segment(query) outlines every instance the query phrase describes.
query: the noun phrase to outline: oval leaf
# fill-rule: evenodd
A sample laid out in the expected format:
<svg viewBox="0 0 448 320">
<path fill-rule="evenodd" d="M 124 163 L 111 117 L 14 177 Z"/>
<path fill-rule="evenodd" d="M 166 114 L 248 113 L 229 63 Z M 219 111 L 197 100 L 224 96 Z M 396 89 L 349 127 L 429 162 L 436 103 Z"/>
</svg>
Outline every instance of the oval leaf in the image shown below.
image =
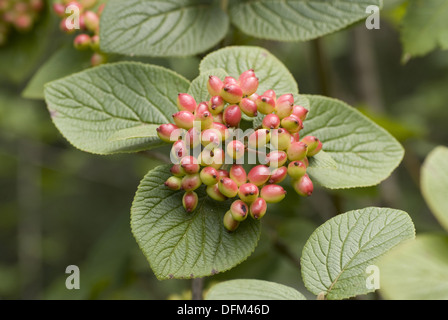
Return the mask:
<svg viewBox="0 0 448 320">
<path fill-rule="evenodd" d="M 54 123 L 61 133 L 76 147 L 84 151 L 100 154 L 109 154 L 123 152 L 135 152 L 159 146 L 163 144 L 158 137 L 149 137 L 138 139 L 130 139 L 119 141 L 109 141 L 111 137 L 121 130 L 148 124 L 161 124 L 171 122 L 173 113 L 177 111 L 176 100 L 179 92 L 187 92 L 190 82 L 177 74 L 161 67 L 128 62 L 107 65 L 90 69 L 50 83 L 45 86 L 45 98 Z"/>
<path fill-rule="evenodd" d="M 203 187 L 198 190 L 199 202 L 197 209 L 192 214 L 187 214 L 182 205 L 183 192 L 169 190 L 163 184 L 170 176 L 169 166 L 160 166 L 148 173 L 142 181 L 137 191 L 131 211 L 131 223 L 133 233 L 141 249 L 147 258 L 154 272 L 158 279 L 203 277 L 225 271 L 244 261 L 253 251 L 257 245 L 261 229 L 260 222 L 249 219 L 242 223 L 236 231 L 232 233 L 227 232 L 223 225 L 223 216 L 230 207 L 231 202 L 217 202 L 207 196 Z"/>
<path fill-rule="evenodd" d="M 371 5 L 381 6 L 382 0 L 348 0 L 344 1 L 334 0 L 285 0 L 281 1 L 269 0 L 244 0 L 235 2 L 230 9 L 230 16 L 233 23 L 244 32 L 248 34 L 259 38 L 284 41 L 304 41 L 314 39 L 327 34 L 334 32 L 365 18 L 371 14 L 366 12 L 367 7 Z"/>
<path fill-rule="evenodd" d="M 404 240 L 413 238 L 415 233 L 414 226 L 408 214 L 402 211 L 383 208 L 375 208 L 371 207 L 360 210 L 352 211 L 339 215 L 323 224 L 313 233 L 304 247 L 301 260 L 302 276 L 306 287 L 315 295 L 324 294 L 327 299 L 343 299 L 375 291 L 367 288 L 366 283 L 367 274 L 366 269 L 369 265 L 374 265 L 379 257 Z"/>
<path fill-rule="evenodd" d="M 310 111 L 304 125 L 305 129 L 301 132 L 301 136 L 312 135 L 317 137 L 323 142 L 323 150 L 337 163 L 337 169 L 331 168 L 309 168 L 309 173 L 315 181 L 325 187 L 333 189 L 373 186 L 386 179 L 402 160 L 404 151 L 400 143 L 386 131 L 367 118 L 358 111 L 339 100 L 318 96 L 307 96 L 310 101 Z"/>
<path fill-rule="evenodd" d="M 424 235 L 419 237 L 414 241 L 405 243 L 392 250 L 380 260 L 381 280 L 381 287 L 380 292 L 386 299 L 409 300 L 448 300 L 448 237 L 440 235 Z"/>
<path fill-rule="evenodd" d="M 101 49 L 106 52 L 142 56 L 184 56 L 193 55 L 208 50 L 219 42 L 226 35 L 229 23 L 228 17 L 220 8 L 217 2 L 206 0 L 178 0 L 172 1 L 150 0 L 131 0 L 127 1 L 117 0 L 110 0 L 107 5 L 102 15 L 100 32 L 101 42 Z"/>
<path fill-rule="evenodd" d="M 438 147 L 429 154 L 424 163 L 421 170 L 421 185 L 422 193 L 428 205 L 431 209 L 433 213 L 444 228 L 448 231 L 448 201 L 447 197 L 448 193 L 448 148 L 444 147 Z"/>
<path fill-rule="evenodd" d="M 290 287 L 273 282 L 258 280 L 231 280 L 217 284 L 211 287 L 207 293 L 205 299 L 208 300 L 306 300 L 306 298 L 298 291 Z"/>
<path fill-rule="evenodd" d="M 260 81 L 259 87 L 257 92 L 262 93 L 267 90 L 271 89 L 275 90 L 278 95 L 288 93 L 298 93 L 298 86 L 288 69 L 278 59 L 265 49 L 257 47 L 241 46 L 235 46 L 218 50 L 206 56 L 200 64 L 200 74 L 207 73 L 210 69 L 223 68 L 230 76 L 238 78 L 240 74 L 253 68 Z"/>
</svg>

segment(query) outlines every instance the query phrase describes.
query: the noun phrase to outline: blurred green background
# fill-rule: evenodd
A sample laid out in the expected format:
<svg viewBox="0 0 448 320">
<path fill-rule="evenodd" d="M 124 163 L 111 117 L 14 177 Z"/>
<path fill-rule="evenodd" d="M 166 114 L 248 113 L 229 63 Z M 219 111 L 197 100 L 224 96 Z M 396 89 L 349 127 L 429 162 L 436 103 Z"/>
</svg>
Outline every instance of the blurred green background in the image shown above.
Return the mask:
<svg viewBox="0 0 448 320">
<path fill-rule="evenodd" d="M 190 280 L 157 281 L 132 236 L 129 222 L 130 206 L 140 180 L 147 171 L 162 163 L 150 155 L 137 154 L 104 157 L 83 153 L 69 144 L 54 127 L 43 100 L 23 98 L 39 96 L 44 82 L 51 75 L 77 71 L 89 65 L 70 45 L 74 37 L 60 33 L 57 20 L 48 8 L 40 14 L 36 27 L 28 33 L 12 32 L 8 43 L 0 48 L 0 299 L 150 299 L 189 298 Z M 286 64 L 296 78 L 302 93 L 321 94 L 341 99 L 356 107 L 392 133 L 405 146 L 406 154 L 403 162 L 390 178 L 377 187 L 352 190 L 330 191 L 319 188 L 311 198 L 298 200 L 288 196 L 281 206 L 272 206 L 263 222 L 263 231 L 259 245 L 251 257 L 233 270 L 206 279 L 205 288 L 216 281 L 238 278 L 248 278 L 270 280 L 294 287 L 305 293 L 297 264 L 303 245 L 315 228 L 338 213 L 370 206 L 387 206 L 407 211 L 414 221 L 418 233 L 441 230 L 424 202 L 419 189 L 420 166 L 429 151 L 438 145 L 448 145 L 448 53 L 438 50 L 403 64 L 399 28 L 404 8 L 403 1 L 385 1 L 380 30 L 367 30 L 363 22 L 324 38 L 304 43 L 285 43 L 255 40 L 232 28 L 222 45 L 255 45 L 265 47 Z M 140 61 L 163 65 L 194 80 L 201 57 L 186 58 L 146 59 Z M 65 286 L 65 270 L 68 265 L 80 266 L 81 290 L 67 290 Z M 39 71 L 49 60 L 58 61 L 45 71 Z M 369 294 L 365 299 L 380 298 L 375 294 Z M 113 57 L 111 61 L 128 59 L 124 57 Z"/>
</svg>

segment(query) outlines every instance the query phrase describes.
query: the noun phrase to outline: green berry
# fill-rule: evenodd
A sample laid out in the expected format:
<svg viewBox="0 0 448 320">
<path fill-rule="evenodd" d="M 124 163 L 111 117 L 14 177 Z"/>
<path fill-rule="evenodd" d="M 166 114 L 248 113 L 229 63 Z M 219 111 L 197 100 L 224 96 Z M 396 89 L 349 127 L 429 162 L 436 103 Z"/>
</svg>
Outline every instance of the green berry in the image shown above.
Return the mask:
<svg viewBox="0 0 448 320">
<path fill-rule="evenodd" d="M 176 191 L 181 189 L 181 187 L 182 179 L 178 177 L 174 176 L 173 176 L 169 178 L 168 178 L 165 183 L 164 183 L 166 187 L 167 187 L 171 190 Z"/>
<path fill-rule="evenodd" d="M 216 201 L 220 201 L 221 202 L 227 200 L 227 197 L 222 194 L 219 190 L 218 183 L 214 185 L 207 186 L 206 191 L 209 197 Z"/>
<path fill-rule="evenodd" d="M 225 177 L 224 177 L 219 180 L 218 187 L 220 192 L 225 196 L 229 198 L 232 198 L 236 196 L 238 192 L 238 187 L 236 183 L 236 182 L 229 178 Z"/>
<path fill-rule="evenodd" d="M 200 175 L 201 180 L 205 185 L 209 186 L 217 184 L 219 179 L 218 170 L 212 167 L 206 167 L 201 170 Z"/>
<path fill-rule="evenodd" d="M 198 173 L 195 174 L 187 175 L 182 178 L 181 188 L 186 191 L 193 191 L 197 189 L 201 186 L 202 182 Z"/>
<path fill-rule="evenodd" d="M 307 168 L 304 162 L 300 161 L 292 161 L 294 162 L 290 162 L 288 166 L 288 174 L 291 178 L 295 180 L 299 179 L 305 175 L 306 173 Z"/>
<path fill-rule="evenodd" d="M 240 222 L 236 221 L 233 217 L 231 212 L 229 209 L 224 216 L 223 221 L 224 227 L 230 232 L 231 232 L 235 231 L 238 227 Z"/>
<path fill-rule="evenodd" d="M 260 195 L 261 199 L 262 198 L 268 203 L 277 203 L 281 201 L 285 198 L 286 194 L 286 192 L 283 187 L 280 186 L 275 184 L 265 185 L 261 190 Z"/>
</svg>

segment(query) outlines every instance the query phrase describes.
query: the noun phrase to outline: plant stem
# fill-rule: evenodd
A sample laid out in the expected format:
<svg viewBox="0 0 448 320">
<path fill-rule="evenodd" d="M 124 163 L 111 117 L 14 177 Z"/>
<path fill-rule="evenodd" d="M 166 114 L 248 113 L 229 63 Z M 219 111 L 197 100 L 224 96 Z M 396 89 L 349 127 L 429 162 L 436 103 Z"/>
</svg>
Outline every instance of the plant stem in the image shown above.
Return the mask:
<svg viewBox="0 0 448 320">
<path fill-rule="evenodd" d="M 314 58 L 315 66 L 317 72 L 319 83 L 321 93 L 326 96 L 331 96 L 331 84 L 329 72 L 329 67 L 327 59 L 326 59 L 324 51 L 322 47 L 322 40 L 318 38 L 312 41 L 312 53 Z"/>
<path fill-rule="evenodd" d="M 204 278 L 196 278 L 192 280 L 192 300 L 203 300 L 203 292 Z"/>
</svg>

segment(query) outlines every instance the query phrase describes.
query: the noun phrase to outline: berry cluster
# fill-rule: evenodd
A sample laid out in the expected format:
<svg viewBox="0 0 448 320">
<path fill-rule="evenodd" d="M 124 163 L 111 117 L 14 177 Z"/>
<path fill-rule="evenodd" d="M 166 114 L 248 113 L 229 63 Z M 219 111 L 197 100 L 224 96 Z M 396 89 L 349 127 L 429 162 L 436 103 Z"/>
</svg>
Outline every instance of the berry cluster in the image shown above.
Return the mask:
<svg viewBox="0 0 448 320">
<path fill-rule="evenodd" d="M 249 214 L 254 219 L 261 219 L 267 211 L 267 203 L 277 203 L 284 199 L 286 192 L 280 184 L 289 174 L 294 188 L 299 195 L 308 196 L 313 193 L 313 184 L 306 172 L 309 164 L 308 158 L 317 154 L 322 148 L 322 143 L 314 136 L 299 137 L 308 112 L 306 108 L 294 104 L 293 94 L 287 94 L 277 97 L 273 90 L 269 90 L 260 95 L 256 93 L 259 81 L 252 69 L 243 73 L 238 80 L 228 76 L 223 81 L 215 76 L 210 76 L 207 87 L 212 98 L 206 102 L 197 103 L 190 94 L 179 93 L 177 103 L 180 111 L 173 115 L 174 124 L 163 124 L 157 130 L 160 139 L 172 144 L 171 159 L 174 164 L 171 169 L 172 176 L 164 184 L 172 190 L 184 190 L 183 205 L 187 212 L 192 212 L 197 207 L 198 197 L 195 190 L 205 183 L 207 195 L 218 202 L 237 197 L 224 217 L 224 226 L 229 231 L 234 231 Z M 265 114 L 261 127 L 244 135 L 238 128 L 244 114 L 254 118 L 258 113 Z M 247 161 L 254 154 L 258 160 L 251 162 L 254 166 L 247 168 Z"/>
<path fill-rule="evenodd" d="M 62 31 L 68 34 L 73 34 L 78 30 L 83 31 L 74 38 L 74 47 L 78 50 L 91 50 L 94 52 L 91 58 L 91 63 L 93 67 L 107 62 L 107 55 L 100 51 L 100 40 L 99 36 L 100 18 L 102 12 L 104 8 L 104 4 L 101 4 L 95 12 L 93 9 L 97 4 L 98 0 L 80 0 L 76 1 L 66 0 L 62 0 L 62 2 L 57 2 L 53 4 L 53 10 L 58 16 L 62 18 L 60 25 Z M 72 27 L 73 20 L 77 18 L 72 16 L 74 12 L 72 8 L 78 8 L 79 16 L 79 29 Z"/>
<path fill-rule="evenodd" d="M 44 6 L 44 0 L 0 0 L 0 46 L 6 44 L 9 34 L 13 28 L 20 32 L 26 32 L 30 30 L 38 18 Z"/>
</svg>

